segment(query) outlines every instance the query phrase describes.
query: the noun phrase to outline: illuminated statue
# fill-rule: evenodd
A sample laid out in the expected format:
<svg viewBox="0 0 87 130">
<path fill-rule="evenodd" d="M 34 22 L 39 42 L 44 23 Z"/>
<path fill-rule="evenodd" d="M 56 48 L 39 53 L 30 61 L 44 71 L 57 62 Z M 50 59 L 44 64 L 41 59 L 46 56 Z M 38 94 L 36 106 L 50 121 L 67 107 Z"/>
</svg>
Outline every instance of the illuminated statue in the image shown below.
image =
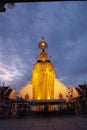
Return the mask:
<svg viewBox="0 0 87 130">
<path fill-rule="evenodd" d="M 42 50 L 39 56 L 39 60 L 37 60 L 37 61 L 33 68 L 32 73 L 32 80 L 33 94 L 33 98 L 34 100 L 49 99 L 54 99 L 54 86 L 55 76 L 55 72 L 54 67 L 50 60 L 48 59 L 48 55 L 45 51 L 45 50 L 48 46 L 48 45 L 44 39 L 43 37 L 42 40 L 39 42 L 38 47 Z"/>
<path fill-rule="evenodd" d="M 54 67 L 51 61 L 49 60 L 48 53 L 45 51 L 48 46 L 47 42 L 46 42 L 43 37 L 42 40 L 39 42 L 38 47 L 42 50 L 39 55 L 39 57 L 37 61 L 34 65 L 32 71 L 32 80 L 33 81 L 29 82 L 22 87 L 17 94 L 18 97 L 21 97 L 26 100 L 40 100 L 61 99 L 66 99 L 64 100 L 68 101 L 72 98 L 75 98 L 79 96 L 79 93 L 74 89 L 76 88 L 72 87 L 69 88 L 63 83 L 58 79 L 56 78 L 56 74 L 54 68 Z M 54 107 L 55 109 L 55 106 Z"/>
</svg>

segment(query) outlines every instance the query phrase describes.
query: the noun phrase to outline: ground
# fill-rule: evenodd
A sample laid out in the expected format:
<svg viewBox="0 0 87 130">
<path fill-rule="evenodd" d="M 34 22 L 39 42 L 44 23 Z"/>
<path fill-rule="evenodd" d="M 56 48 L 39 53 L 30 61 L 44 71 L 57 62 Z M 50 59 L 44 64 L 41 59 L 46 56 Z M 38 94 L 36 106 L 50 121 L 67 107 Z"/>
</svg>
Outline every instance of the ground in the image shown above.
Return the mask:
<svg viewBox="0 0 87 130">
<path fill-rule="evenodd" d="M 0 130 L 87 130 L 87 116 L 82 115 L 80 116 L 66 116 L 50 117 L 28 117 L 24 118 L 12 119 L 0 119 Z"/>
</svg>

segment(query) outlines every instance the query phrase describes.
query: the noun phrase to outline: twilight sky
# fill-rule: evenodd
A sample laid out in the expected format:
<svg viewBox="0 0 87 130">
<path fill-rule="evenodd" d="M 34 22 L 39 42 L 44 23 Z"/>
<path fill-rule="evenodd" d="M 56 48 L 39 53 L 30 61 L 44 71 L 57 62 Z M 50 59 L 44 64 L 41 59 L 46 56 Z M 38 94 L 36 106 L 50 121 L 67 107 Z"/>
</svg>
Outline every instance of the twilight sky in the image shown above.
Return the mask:
<svg viewBox="0 0 87 130">
<path fill-rule="evenodd" d="M 55 67 L 56 73 L 56 77 L 60 80 L 66 85 L 69 86 L 79 84 L 83 84 L 85 80 L 86 82 L 87 80 L 87 2 L 81 2 L 83 1 L 75 2 L 68 1 L 66 2 L 50 2 L 24 3 L 20 3 L 16 4 L 15 8 L 12 10 L 7 7 L 6 6 L 7 10 L 5 13 L 0 13 L 0 83 L 3 83 L 5 81 L 6 85 L 11 85 L 14 89 L 14 87 L 19 88 L 26 84 L 29 81 L 31 81 L 31 78 L 32 68 L 37 59 L 36 57 L 39 55 L 40 51 L 38 48 L 38 44 L 42 37 L 43 35 L 48 44 L 48 48 L 47 51 L 49 55 L 49 56 L 53 56 L 50 58 Z"/>
</svg>

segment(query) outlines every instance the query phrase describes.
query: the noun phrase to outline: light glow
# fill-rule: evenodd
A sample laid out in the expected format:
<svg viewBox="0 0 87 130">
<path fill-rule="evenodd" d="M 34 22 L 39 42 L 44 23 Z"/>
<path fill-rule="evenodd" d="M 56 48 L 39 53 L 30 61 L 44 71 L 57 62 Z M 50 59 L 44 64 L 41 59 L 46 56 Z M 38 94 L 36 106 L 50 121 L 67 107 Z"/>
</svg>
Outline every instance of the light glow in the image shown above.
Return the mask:
<svg viewBox="0 0 87 130">
<path fill-rule="evenodd" d="M 51 62 L 42 62 L 38 63 L 38 62 L 34 65 L 32 75 L 32 80 L 33 94 L 33 98 L 34 100 L 38 100 L 38 95 L 40 99 L 53 99 L 54 97 L 54 85 L 55 73 L 54 68 Z M 38 74 L 37 76 L 35 75 Z"/>
<path fill-rule="evenodd" d="M 38 95 L 38 100 L 40 100 L 40 97 Z"/>
<path fill-rule="evenodd" d="M 50 96 L 48 95 L 47 94 L 47 99 L 50 100 Z"/>
</svg>

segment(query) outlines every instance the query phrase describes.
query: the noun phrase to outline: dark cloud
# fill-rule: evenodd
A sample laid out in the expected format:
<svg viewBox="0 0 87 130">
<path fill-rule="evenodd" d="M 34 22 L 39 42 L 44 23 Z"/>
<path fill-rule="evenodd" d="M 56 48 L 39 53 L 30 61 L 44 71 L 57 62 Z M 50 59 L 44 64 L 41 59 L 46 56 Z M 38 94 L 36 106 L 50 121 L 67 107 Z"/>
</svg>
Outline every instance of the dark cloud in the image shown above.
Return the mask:
<svg viewBox="0 0 87 130">
<path fill-rule="evenodd" d="M 87 56 L 86 52 L 87 48 L 87 35 L 86 37 L 87 29 L 87 2 L 81 2 L 83 1 L 76 2 L 72 2 L 66 1 L 68 2 L 50 2 L 46 3 L 44 2 L 38 3 L 40 2 L 34 3 L 18 3 L 13 10 L 7 9 L 8 10 L 4 13 L 0 13 L 0 67 L 0 78 L 1 80 L 5 80 L 10 84 L 17 87 L 18 88 L 22 86 L 29 80 L 31 80 L 31 74 L 33 66 L 36 61 L 36 58 L 40 51 L 38 48 L 38 44 L 41 39 L 42 36 L 44 36 L 49 46 L 47 50 L 50 56 L 51 55 L 52 56 L 51 60 L 53 63 L 55 67 L 56 73 L 58 78 L 67 85 L 74 85 L 79 83 L 83 83 L 84 79 L 85 80 L 87 81 L 86 76 L 87 78 Z M 5 77 L 4 79 L 1 77 Z"/>
</svg>

